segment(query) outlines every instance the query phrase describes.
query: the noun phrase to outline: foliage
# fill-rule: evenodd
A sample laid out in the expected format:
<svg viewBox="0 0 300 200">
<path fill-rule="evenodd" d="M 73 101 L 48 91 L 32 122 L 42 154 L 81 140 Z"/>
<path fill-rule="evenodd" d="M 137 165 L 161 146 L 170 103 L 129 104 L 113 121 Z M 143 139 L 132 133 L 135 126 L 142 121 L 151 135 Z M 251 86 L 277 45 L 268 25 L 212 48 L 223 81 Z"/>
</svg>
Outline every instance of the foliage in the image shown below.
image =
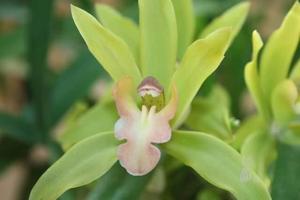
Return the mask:
<svg viewBox="0 0 300 200">
<path fill-rule="evenodd" d="M 12 7 L 19 12 L 15 17 L 19 25 L 11 33 L 0 35 L 0 46 L 8 51 L 0 50 L 0 62 L 11 58 L 23 62 L 25 55 L 29 65 L 28 74 L 25 66 L 11 73 L 22 71 L 22 80 L 25 84 L 26 101 L 17 114 L 6 111 L 0 112 L 0 167 L 1 173 L 16 160 L 30 166 L 29 181 L 22 197 L 33 200 L 50 199 L 201 199 L 296 199 L 299 195 L 299 149 L 300 141 L 299 100 L 300 70 L 299 51 L 300 27 L 300 3 L 296 1 L 277 30 L 272 33 L 265 44 L 258 31 L 252 31 L 252 57 L 243 70 L 246 89 L 242 83 L 241 68 L 249 58 L 250 32 L 257 27 L 258 20 L 250 17 L 246 20 L 250 7 L 250 3 L 231 0 L 222 1 L 190 0 L 126 0 L 114 7 L 104 4 L 93 4 L 85 0 L 72 1 L 69 15 L 62 17 L 57 3 L 51 0 L 43 2 L 32 0 L 28 8 Z M 122 160 L 119 149 L 126 144 L 136 147 L 129 160 L 132 164 L 148 162 L 151 158 L 144 149 L 150 147 L 159 152 L 159 162 L 155 164 L 151 172 L 142 176 L 133 176 Z M 139 84 L 149 76 L 154 77 L 162 86 L 162 109 L 151 115 L 151 108 L 158 105 L 157 100 L 150 99 L 147 105 L 137 92 L 126 86 L 124 79 L 131 79 L 133 88 L 140 88 Z M 66 69 L 59 70 L 52 68 L 49 58 L 54 43 L 70 44 L 74 57 L 65 64 Z M 38 145 L 45 146 L 50 155 L 47 159 L 47 170 L 41 174 L 46 164 L 35 164 L 31 159 L 32 150 Z M 241 101 L 241 94 L 245 89 L 249 92 L 257 111 L 241 117 L 246 111 L 237 104 Z M 100 78 L 105 86 L 95 100 L 91 89 Z M 139 139 L 118 132 L 122 128 L 137 134 Z M 8 72 L 4 68 L 0 70 L 0 81 L 5 83 Z M 5 84 L 0 89 L 0 104 L 6 91 Z M 170 138 L 163 139 L 163 133 L 167 130 L 172 133 Z M 125 116 L 128 124 L 121 123 Z M 0 8 L 0 13 L 10 7 Z M 137 114 L 131 115 L 134 107 Z M 25 36 L 28 30 L 28 43 Z M 28 21 L 28 28 L 23 20 Z"/>
</svg>

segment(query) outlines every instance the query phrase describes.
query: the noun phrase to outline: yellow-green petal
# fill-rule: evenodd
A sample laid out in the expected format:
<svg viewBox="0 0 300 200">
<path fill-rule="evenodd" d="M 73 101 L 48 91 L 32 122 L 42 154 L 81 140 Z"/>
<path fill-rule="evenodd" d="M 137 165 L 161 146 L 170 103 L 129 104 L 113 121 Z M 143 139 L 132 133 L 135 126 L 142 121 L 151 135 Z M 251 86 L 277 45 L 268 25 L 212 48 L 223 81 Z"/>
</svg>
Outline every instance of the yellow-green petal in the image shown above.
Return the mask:
<svg viewBox="0 0 300 200">
<path fill-rule="evenodd" d="M 262 54 L 261 61 L 260 69 L 261 85 L 264 93 L 269 101 L 273 89 L 275 88 L 277 84 L 286 78 L 295 52 L 299 42 L 300 34 L 300 4 L 297 0 L 294 5 L 285 18 L 280 28 L 273 33 L 268 41 Z"/>
<path fill-rule="evenodd" d="M 210 24 L 206 26 L 204 30 L 200 33 L 199 38 L 201 38 L 205 37 L 216 30 L 223 27 L 232 27 L 232 32 L 230 38 L 230 44 L 239 32 L 243 25 L 245 21 L 249 11 L 250 5 L 248 2 L 243 2 L 236 5 L 228 10 L 223 14 L 217 18 L 213 20 Z"/>
<path fill-rule="evenodd" d="M 121 38 L 125 41 L 135 57 L 136 63 L 139 63 L 139 30 L 137 24 L 136 24 L 130 19 L 123 16 L 111 7 L 104 4 L 96 4 L 96 11 L 97 15 L 104 27 L 108 28 L 108 29 Z"/>
<path fill-rule="evenodd" d="M 280 83 L 277 86 L 273 91 L 271 98 L 272 109 L 274 117 L 274 118 L 277 122 L 281 124 L 285 124 L 294 119 L 296 119 L 297 114 L 296 113 L 296 102 L 298 98 L 298 90 L 295 84 L 292 80 L 285 80 Z"/>
<path fill-rule="evenodd" d="M 208 96 L 204 97 L 195 97 L 192 103 L 190 113 L 188 117 L 184 122 L 185 126 L 192 130 L 204 132 L 214 135 L 224 140 L 229 140 L 232 136 L 232 128 L 230 116 L 230 102 L 229 97 L 226 91 L 220 85 L 216 85 Z"/>
<path fill-rule="evenodd" d="M 69 148 L 73 145 L 77 143 L 86 138 L 96 134 L 102 132 L 113 130 L 114 125 L 118 118 L 118 115 L 116 111 L 115 106 L 113 102 L 107 103 L 99 103 L 83 114 L 73 123 L 69 126 L 59 139 L 59 141 L 65 150 Z"/>
<path fill-rule="evenodd" d="M 159 80 L 160 83 L 166 88 L 168 87 L 171 77 L 175 69 L 176 62 L 177 46 L 177 34 L 176 19 L 174 11 L 171 0 L 139 0 L 140 17 L 141 57 L 142 71 L 144 76 L 152 76 Z"/>
<path fill-rule="evenodd" d="M 246 64 L 245 71 L 244 73 L 246 84 L 258 109 L 260 115 L 263 116 L 265 121 L 269 121 L 270 119 L 270 113 L 268 108 L 269 108 L 263 93 L 260 83 L 260 78 L 258 74 L 257 64 L 257 60 L 259 52 L 263 45 L 263 43 L 258 32 L 254 31 L 252 35 L 252 39 L 253 47 L 252 61 Z"/>
<path fill-rule="evenodd" d="M 191 43 L 193 39 L 194 35 L 195 27 L 195 18 L 193 8 L 193 1 L 191 0 L 172 0 L 176 16 L 177 27 L 178 37 L 178 50 L 177 55 L 178 59 L 181 59 L 186 49 Z"/>
<path fill-rule="evenodd" d="M 260 178 L 254 173 L 250 167 L 243 163 L 242 158 L 238 152 L 221 140 L 211 135 L 199 132 L 181 131 L 175 131 L 170 142 L 166 143 L 163 147 L 165 148 L 167 153 L 194 169 L 197 173 L 209 182 L 214 185 L 230 192 L 239 200 L 270 200 L 271 198 L 266 187 Z"/>
<path fill-rule="evenodd" d="M 91 52 L 115 81 L 125 76 L 131 76 L 137 85 L 141 80 L 141 75 L 137 66 L 134 58 L 127 44 L 121 39 L 110 31 L 103 27 L 94 17 L 83 10 L 72 5 L 71 8 L 73 18 L 76 25 Z"/>
<path fill-rule="evenodd" d="M 298 60 L 293 68 L 293 69 L 290 75 L 290 79 L 291 79 L 298 85 L 300 85 L 300 59 L 298 59 Z"/>
<path fill-rule="evenodd" d="M 264 181 L 266 185 L 270 185 L 270 180 L 268 176 L 268 169 L 270 162 L 274 156 L 275 152 L 275 140 L 268 133 L 264 132 L 259 132 L 262 130 L 260 130 L 255 133 L 249 136 L 246 140 L 242 147 L 241 152 L 242 157 L 244 162 L 254 170 Z"/>
<path fill-rule="evenodd" d="M 100 177 L 108 171 L 117 160 L 117 147 L 118 143 L 112 132 L 104 134 L 101 133 L 88 138 L 77 144 L 73 147 L 51 166 L 40 178 L 33 188 L 30 195 L 29 200 L 55 200 L 67 190 L 73 188 L 88 184 Z"/>
<path fill-rule="evenodd" d="M 180 65 L 174 74 L 172 81 L 176 86 L 178 92 L 179 98 L 178 106 L 177 111 L 175 118 L 172 122 L 174 127 L 179 126 L 184 120 L 189 109 L 191 103 L 197 92 L 201 86 L 208 76 L 212 74 L 217 68 L 223 59 L 226 51 L 229 45 L 231 30 L 230 28 L 224 28 L 219 30 L 218 30 L 203 39 L 200 39 L 193 43 L 187 50 Z"/>
<path fill-rule="evenodd" d="M 236 131 L 234 134 L 234 137 L 230 145 L 234 147 L 235 149 L 240 150 L 245 141 L 248 137 L 248 136 L 253 134 L 257 132 L 257 130 L 260 130 L 265 129 L 265 124 L 261 116 L 254 115 L 244 120 L 240 126 Z"/>
</svg>

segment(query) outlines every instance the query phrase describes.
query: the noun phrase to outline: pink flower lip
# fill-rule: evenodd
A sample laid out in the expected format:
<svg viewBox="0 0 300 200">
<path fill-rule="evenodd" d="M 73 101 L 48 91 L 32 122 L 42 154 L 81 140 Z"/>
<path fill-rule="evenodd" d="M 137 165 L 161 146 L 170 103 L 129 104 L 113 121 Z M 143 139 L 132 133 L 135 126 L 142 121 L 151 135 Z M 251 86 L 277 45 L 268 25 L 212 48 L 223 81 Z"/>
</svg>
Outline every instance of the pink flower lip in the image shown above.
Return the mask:
<svg viewBox="0 0 300 200">
<path fill-rule="evenodd" d="M 149 173 L 159 162 L 161 154 L 160 149 L 153 144 L 158 144 L 168 142 L 171 137 L 171 128 L 168 122 L 175 116 L 177 105 L 177 92 L 175 87 L 172 88 L 172 94 L 170 100 L 164 108 L 158 112 L 156 112 L 156 106 L 153 106 L 149 109 L 143 105 L 140 111 L 132 97 L 133 87 L 132 81 L 128 76 L 118 81 L 114 89 L 113 94 L 120 117 L 115 126 L 115 137 L 120 140 L 125 140 L 125 142 L 119 146 L 117 155 L 121 165 L 126 169 L 129 174 L 139 176 Z"/>
</svg>

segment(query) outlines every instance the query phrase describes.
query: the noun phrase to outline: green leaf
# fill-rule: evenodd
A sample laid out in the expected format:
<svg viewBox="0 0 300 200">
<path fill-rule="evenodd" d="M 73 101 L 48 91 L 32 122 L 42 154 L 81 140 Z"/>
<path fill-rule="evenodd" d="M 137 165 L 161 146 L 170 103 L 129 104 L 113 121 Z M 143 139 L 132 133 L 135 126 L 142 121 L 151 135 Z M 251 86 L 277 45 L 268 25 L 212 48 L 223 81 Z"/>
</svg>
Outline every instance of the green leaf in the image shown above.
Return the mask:
<svg viewBox="0 0 300 200">
<path fill-rule="evenodd" d="M 267 100 L 271 99 L 271 94 L 276 85 L 287 77 L 291 63 L 299 42 L 300 26 L 300 4 L 297 0 L 294 5 L 285 18 L 280 28 L 273 33 L 268 41 L 262 54 L 260 66 L 260 72 L 262 89 L 266 96 Z"/>
<path fill-rule="evenodd" d="M 175 69 L 176 64 L 177 42 L 177 34 L 176 19 L 174 11 L 171 0 L 139 0 L 140 20 L 141 44 L 141 57 L 142 71 L 144 76 L 153 76 L 166 88 L 167 88 L 172 75 Z"/>
<path fill-rule="evenodd" d="M 181 59 L 186 49 L 191 43 L 193 39 L 194 35 L 195 27 L 195 18 L 193 10 L 193 1 L 191 0 L 172 0 L 175 12 L 177 25 L 178 41 L 178 49 L 177 56 L 180 60 Z"/>
<path fill-rule="evenodd" d="M 260 78 L 258 74 L 257 65 L 257 61 L 259 52 L 263 45 L 263 43 L 258 32 L 254 31 L 252 35 L 252 42 L 253 48 L 252 61 L 246 64 L 245 71 L 244 73 L 246 84 L 258 109 L 260 115 L 262 115 L 266 121 L 270 121 L 270 112 L 261 87 L 260 82 Z"/>
<path fill-rule="evenodd" d="M 54 125 L 70 108 L 73 104 L 82 98 L 88 95 L 90 89 L 92 85 L 100 75 L 101 71 L 98 69 L 99 65 L 95 59 L 87 52 L 82 52 L 80 57 L 76 60 L 74 64 L 68 68 L 63 72 L 60 75 L 56 81 L 52 91 L 51 99 L 50 104 L 51 108 L 50 111 L 51 121 Z"/>
<path fill-rule="evenodd" d="M 191 107 L 191 111 L 188 117 L 185 121 L 185 125 L 192 130 L 200 131 L 209 133 L 223 139 L 231 139 L 232 135 L 232 128 L 231 124 L 230 113 L 229 98 L 226 92 L 221 86 L 217 85 L 207 97 L 196 97 L 193 101 Z"/>
<path fill-rule="evenodd" d="M 215 19 L 208 25 L 205 28 L 201 33 L 199 37 L 200 38 L 206 37 L 207 36 L 218 29 L 224 27 L 231 27 L 232 31 L 229 44 L 231 43 L 242 27 L 247 17 L 250 6 L 249 2 L 244 2 L 236 5 L 217 18 Z"/>
<path fill-rule="evenodd" d="M 30 19 L 28 25 L 28 45 L 27 47 L 28 63 L 30 67 L 30 94 L 32 100 L 33 110 L 34 111 L 33 115 L 38 131 L 41 136 L 41 140 L 45 141 L 48 137 L 47 132 L 48 134 L 49 114 L 48 116 L 49 107 L 48 103 L 49 95 L 48 90 L 49 86 L 49 82 L 48 80 L 49 76 L 47 64 L 47 60 L 49 44 L 51 38 L 51 34 L 53 29 L 52 24 L 52 14 L 54 6 L 53 0 L 47 0 L 43 1 L 37 0 L 33 0 L 29 2 L 29 7 Z"/>
<path fill-rule="evenodd" d="M 0 47 L 1 45 L 0 54 L 0 58 L 11 57 L 17 56 L 24 55 L 26 51 L 26 30 L 24 26 L 20 26 L 22 27 L 16 27 L 15 26 L 14 31 L 9 31 L 8 33 L 4 34 L 2 32 L 0 39 Z M 19 7 L 15 7 L 14 9 L 13 7 L 9 13 L 18 8 L 21 8 Z M 1 6 L 2 8 L 5 7 L 3 4 Z M 7 9 L 6 7 L 5 11 Z M 4 11 L 3 9 L 2 13 Z"/>
<path fill-rule="evenodd" d="M 110 131 L 114 129 L 114 125 L 118 118 L 113 102 L 105 103 L 100 102 L 78 118 L 74 123 L 69 126 L 59 139 L 59 140 L 65 150 L 69 148 L 76 143 L 86 138 L 96 134 L 100 132 Z"/>
<path fill-rule="evenodd" d="M 179 67 L 174 74 L 172 79 L 172 83 L 175 83 L 179 96 L 179 103 L 177 109 L 176 115 L 172 122 L 175 127 L 179 126 L 184 120 L 187 115 L 190 105 L 193 99 L 197 93 L 199 89 L 208 76 L 212 74 L 217 68 L 223 59 L 226 51 L 228 47 L 231 31 L 231 29 L 227 28 L 223 28 L 211 34 L 204 39 L 200 39 L 193 43 L 187 50 Z"/>
<path fill-rule="evenodd" d="M 108 29 L 121 38 L 125 41 L 135 57 L 136 63 L 139 63 L 139 30 L 137 25 L 131 20 L 130 19 L 123 16 L 111 7 L 104 4 L 96 4 L 96 11 L 97 15 L 104 27 L 108 28 Z"/>
<path fill-rule="evenodd" d="M 81 9 L 76 7 L 72 5 L 71 8 L 73 18 L 76 25 L 91 52 L 95 57 L 103 66 L 113 79 L 116 81 L 125 76 L 131 76 L 133 79 L 136 85 L 140 83 L 141 79 L 141 75 L 138 68 L 136 64 L 133 56 L 127 44 L 121 39 L 110 31 L 105 28 L 91 15 Z"/>
<path fill-rule="evenodd" d="M 214 185 L 230 192 L 239 200 L 252 200 L 256 199 L 263 200 L 271 200 L 270 196 L 266 187 L 256 174 L 243 162 L 241 156 L 231 147 L 216 137 L 201 132 L 179 131 L 175 131 L 170 142 L 166 143 L 164 147 L 169 154 L 191 167 L 201 176 Z"/>
<path fill-rule="evenodd" d="M 297 101 L 298 97 L 298 90 L 296 86 L 293 81 L 289 80 L 285 80 L 283 81 L 277 85 L 273 91 L 271 98 L 272 112 L 273 110 L 274 119 L 280 124 L 285 124 L 296 118 L 297 116 L 295 108 L 295 105 Z"/>
<path fill-rule="evenodd" d="M 68 151 L 43 174 L 35 185 L 32 190 L 29 199 L 32 200 L 39 200 L 43 199 L 52 200 L 56 199 L 66 191 L 69 189 L 88 184 L 100 177 L 108 171 L 117 160 L 117 149 L 118 141 L 114 137 L 113 133 L 111 132 L 106 134 L 100 133 L 88 138 L 77 144 Z"/>
<path fill-rule="evenodd" d="M 28 143 L 32 143 L 36 142 L 39 138 L 32 125 L 24 119 L 20 117 L 14 116 L 10 114 L 6 113 L 0 113 L 0 136 L 4 136 L 5 135 L 11 138 L 12 138 Z"/>
<path fill-rule="evenodd" d="M 124 168 L 122 168 L 117 162 L 109 172 L 99 179 L 95 187 L 89 194 L 87 200 L 127 200 L 138 199 L 145 188 L 147 184 L 151 179 L 152 173 L 148 174 L 144 176 L 133 176 L 128 174 Z"/>
<path fill-rule="evenodd" d="M 241 154 L 244 161 L 246 163 L 265 181 L 266 185 L 270 185 L 270 180 L 267 173 L 270 162 L 270 161 L 274 155 L 275 151 L 275 142 L 273 138 L 267 133 L 265 132 L 261 132 L 260 130 L 249 136 L 244 143 L 241 150 Z"/>
<path fill-rule="evenodd" d="M 300 193 L 300 186 L 299 182 L 300 178 L 300 146 L 291 146 L 281 143 L 278 149 L 278 158 L 275 164 L 275 169 L 274 176 L 272 184 L 272 200 L 281 200 L 285 199 L 294 200 L 299 199 Z"/>
</svg>

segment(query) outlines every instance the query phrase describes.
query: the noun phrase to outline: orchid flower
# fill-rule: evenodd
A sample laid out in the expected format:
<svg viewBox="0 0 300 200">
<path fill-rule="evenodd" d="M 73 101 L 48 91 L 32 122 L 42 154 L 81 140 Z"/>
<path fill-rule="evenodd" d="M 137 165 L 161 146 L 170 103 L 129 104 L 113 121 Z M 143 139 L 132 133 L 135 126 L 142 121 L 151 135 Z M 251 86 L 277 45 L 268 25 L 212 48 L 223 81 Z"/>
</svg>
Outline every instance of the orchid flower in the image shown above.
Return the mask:
<svg viewBox="0 0 300 200">
<path fill-rule="evenodd" d="M 182 31 L 177 29 L 176 15 L 180 14 L 178 8 L 191 8 L 191 1 L 151 0 L 139 0 L 140 19 L 139 26 L 104 5 L 100 10 L 100 23 L 96 18 L 75 6 L 71 7 L 73 19 L 89 49 L 115 82 L 112 94 L 117 110 L 118 116 L 113 118 L 108 124 L 110 129 L 106 130 L 101 129 L 101 119 L 105 120 L 105 105 L 98 105 L 77 121 L 79 126 L 69 131 L 71 139 L 65 147 L 70 147 L 65 154 L 46 171 L 35 185 L 31 193 L 30 199 L 55 199 L 68 189 L 88 184 L 104 175 L 117 160 L 131 175 L 145 175 L 154 169 L 159 162 L 162 151 L 192 168 L 209 182 L 221 188 L 230 191 L 237 199 L 256 199 L 269 200 L 270 196 L 263 183 L 254 172 L 244 165 L 238 152 L 221 140 L 206 133 L 184 130 L 178 130 L 189 113 L 191 103 L 206 78 L 215 71 L 221 62 L 234 36 L 241 26 L 239 16 L 226 17 L 223 27 L 220 19 L 207 31 L 206 36 L 193 42 L 188 40 L 180 55 L 177 42 L 182 40 L 184 35 Z M 177 8 L 176 14 L 173 7 Z"/>
<path fill-rule="evenodd" d="M 132 82 L 130 78 L 125 78 L 119 81 L 113 92 L 120 118 L 115 125 L 115 134 L 117 138 L 121 140 L 126 139 L 126 143 L 122 144 L 118 147 L 118 159 L 120 160 L 120 164 L 132 175 L 144 175 L 150 172 L 157 164 L 160 158 L 160 150 L 155 146 L 153 144 L 168 142 L 171 138 L 171 129 L 169 122 L 175 115 L 177 103 L 177 95 L 175 87 L 173 87 L 172 94 L 170 101 L 167 105 L 160 110 L 157 98 L 162 97 L 163 99 L 163 91 L 155 79 L 151 77 L 147 77 L 141 84 L 139 87 L 139 93 L 142 97 L 150 99 L 151 103 L 147 105 L 143 101 L 141 111 L 133 101 L 132 97 L 130 97 L 132 86 Z"/>
<path fill-rule="evenodd" d="M 257 108 L 258 113 L 250 117 L 240 128 L 237 132 L 235 141 L 233 141 L 233 145 L 241 151 L 242 156 L 264 181 L 269 187 L 270 183 L 269 169 L 274 159 L 276 152 L 276 144 L 284 143 L 298 145 L 300 144 L 299 102 L 299 87 L 296 86 L 299 84 L 300 61 L 298 61 L 289 75 L 290 67 L 293 58 L 296 52 L 300 37 L 300 4 L 297 0 L 284 19 L 282 24 L 270 37 L 263 50 L 259 61 L 259 54 L 263 46 L 263 42 L 258 32 L 254 31 L 252 37 L 253 52 L 252 59 L 245 67 L 245 78 L 247 86 Z"/>
</svg>

